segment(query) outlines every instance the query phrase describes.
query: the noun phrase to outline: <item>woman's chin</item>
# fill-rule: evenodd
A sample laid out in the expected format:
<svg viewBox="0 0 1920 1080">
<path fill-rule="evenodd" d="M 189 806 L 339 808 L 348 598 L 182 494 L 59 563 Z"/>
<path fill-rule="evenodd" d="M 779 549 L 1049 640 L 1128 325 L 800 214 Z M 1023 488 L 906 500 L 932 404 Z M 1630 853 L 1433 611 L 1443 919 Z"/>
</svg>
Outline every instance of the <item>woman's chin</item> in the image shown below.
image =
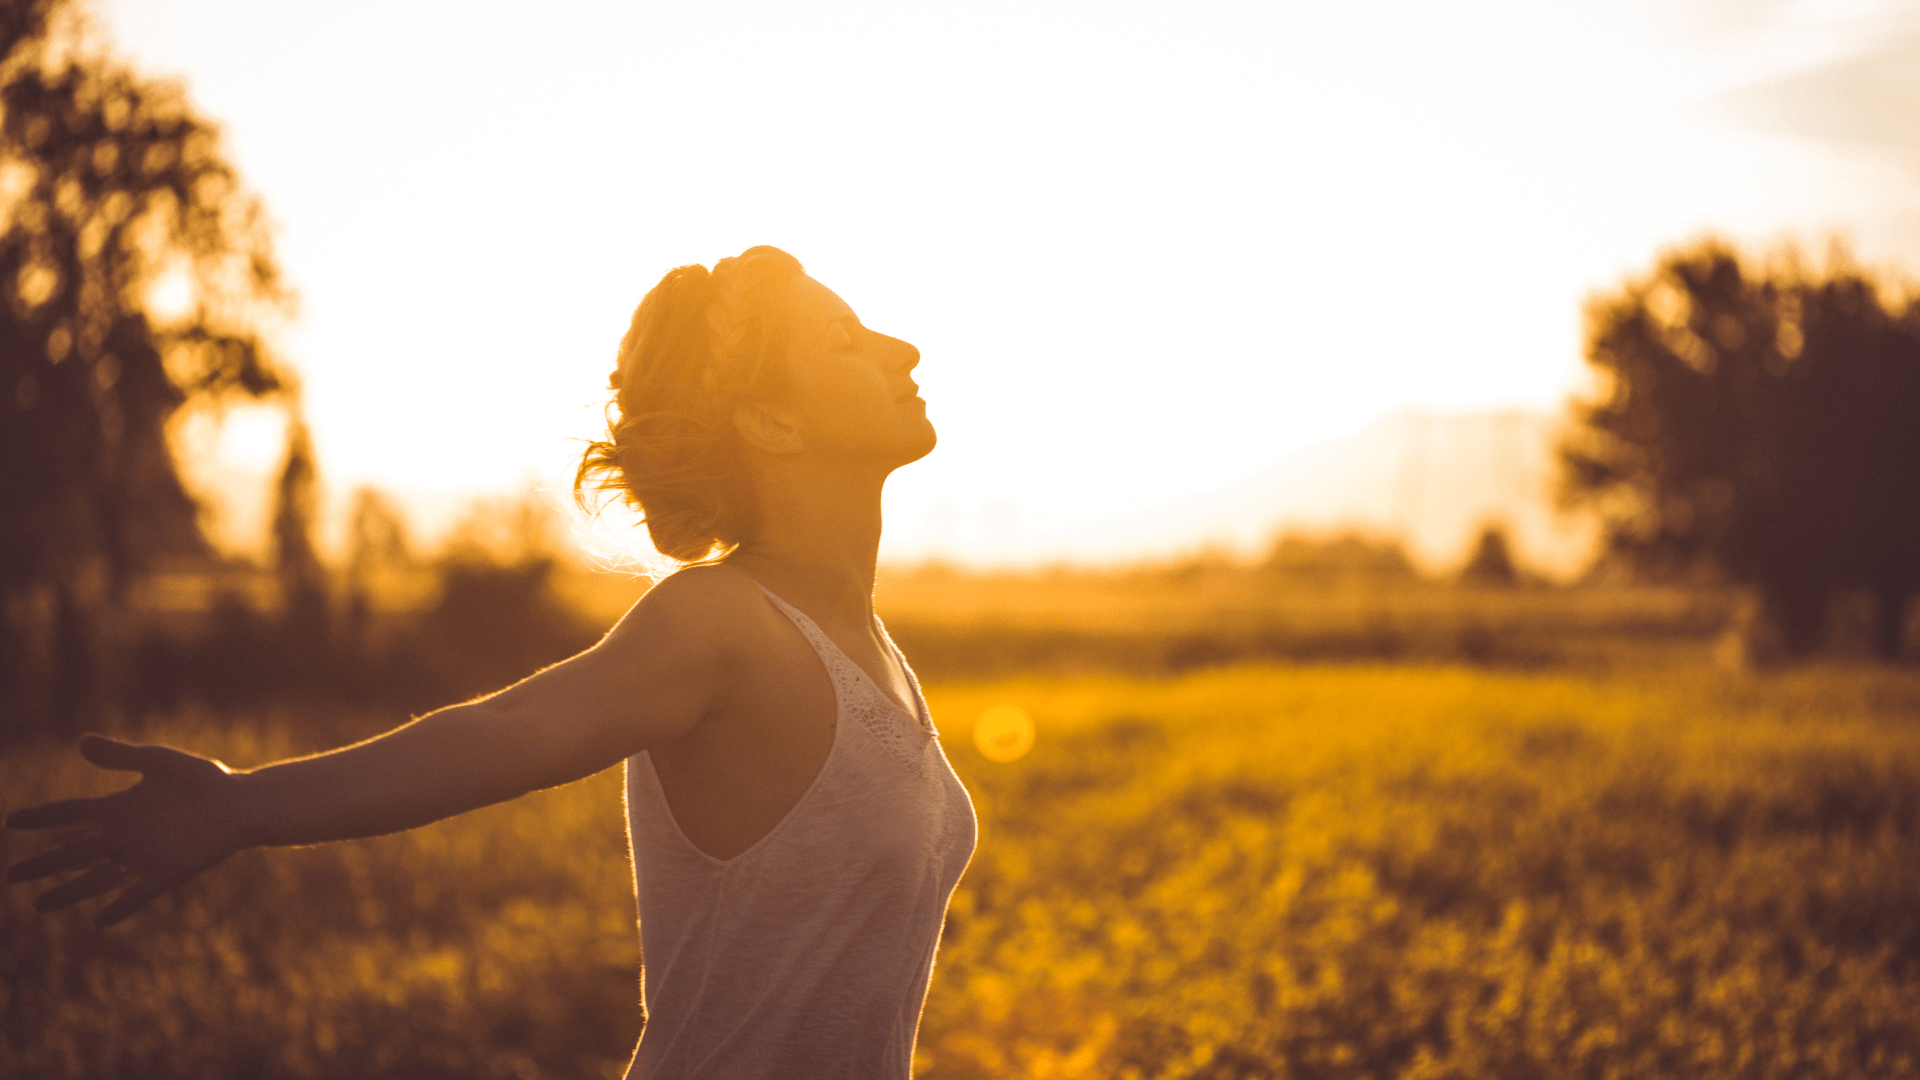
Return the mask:
<svg viewBox="0 0 1920 1080">
<path fill-rule="evenodd" d="M 937 444 L 937 433 L 930 422 L 924 424 L 924 437 L 916 442 L 914 446 L 908 450 L 906 457 L 902 460 L 901 464 L 907 464 L 925 457 L 933 451 Z"/>
</svg>

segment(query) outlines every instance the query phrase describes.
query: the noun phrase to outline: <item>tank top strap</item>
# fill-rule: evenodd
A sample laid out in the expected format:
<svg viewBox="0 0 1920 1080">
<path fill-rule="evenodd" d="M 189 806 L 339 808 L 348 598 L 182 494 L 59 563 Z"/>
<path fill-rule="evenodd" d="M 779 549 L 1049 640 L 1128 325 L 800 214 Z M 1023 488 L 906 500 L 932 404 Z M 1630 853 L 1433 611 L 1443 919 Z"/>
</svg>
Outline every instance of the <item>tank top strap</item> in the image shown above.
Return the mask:
<svg viewBox="0 0 1920 1080">
<path fill-rule="evenodd" d="M 790 620 L 808 641 L 830 671 L 836 670 L 838 664 L 850 662 L 833 642 L 810 618 L 759 583 L 754 582 L 763 594 Z"/>
<path fill-rule="evenodd" d="M 919 686 L 889 637 L 885 639 L 890 653 L 904 669 L 914 701 L 910 709 L 893 700 L 805 614 L 756 581 L 767 598 L 792 621 L 820 657 L 834 687 L 841 715 L 869 731 L 894 755 L 920 773 L 926 769 L 922 756 L 925 742 L 938 737 Z"/>
<path fill-rule="evenodd" d="M 844 709 L 847 703 L 856 703 L 869 695 L 880 702 L 898 709 L 898 705 L 885 695 L 865 672 L 855 664 L 809 616 L 756 582 L 761 591 L 790 619 L 812 646 L 826 668 Z M 855 712 L 864 711 L 856 707 Z"/>
</svg>

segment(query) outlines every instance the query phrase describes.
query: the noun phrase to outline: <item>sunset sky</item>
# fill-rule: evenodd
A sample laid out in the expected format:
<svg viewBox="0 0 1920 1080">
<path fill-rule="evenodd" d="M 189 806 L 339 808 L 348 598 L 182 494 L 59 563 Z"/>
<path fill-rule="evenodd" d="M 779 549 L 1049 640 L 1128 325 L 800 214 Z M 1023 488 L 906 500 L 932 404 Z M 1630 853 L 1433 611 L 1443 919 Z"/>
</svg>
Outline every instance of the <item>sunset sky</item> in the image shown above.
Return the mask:
<svg viewBox="0 0 1920 1080">
<path fill-rule="evenodd" d="M 113 46 L 147 73 L 182 77 L 277 223 L 279 256 L 302 301 L 282 348 L 299 373 L 326 484 L 336 495 L 368 482 L 396 491 L 430 524 L 467 494 L 564 487 L 581 439 L 594 436 L 613 351 L 637 300 L 666 269 L 770 242 L 790 250 L 874 327 L 915 342 L 940 449 L 889 486 L 887 555 L 997 562 L 1131 551 L 1124 523 L 1092 537 L 1078 523 L 1149 518 L 1195 493 L 1225 488 L 1292 454 L 1406 411 L 1556 410 L 1578 387 L 1581 298 L 1649 265 L 1660 249 L 1711 229 L 1751 243 L 1845 231 L 1867 261 L 1920 265 L 1920 5 L 1861 1 L 1051 4 L 539 4 L 100 0 L 94 11 Z M 272 425 L 232 419 L 202 483 L 264 475 L 282 449 Z"/>
</svg>

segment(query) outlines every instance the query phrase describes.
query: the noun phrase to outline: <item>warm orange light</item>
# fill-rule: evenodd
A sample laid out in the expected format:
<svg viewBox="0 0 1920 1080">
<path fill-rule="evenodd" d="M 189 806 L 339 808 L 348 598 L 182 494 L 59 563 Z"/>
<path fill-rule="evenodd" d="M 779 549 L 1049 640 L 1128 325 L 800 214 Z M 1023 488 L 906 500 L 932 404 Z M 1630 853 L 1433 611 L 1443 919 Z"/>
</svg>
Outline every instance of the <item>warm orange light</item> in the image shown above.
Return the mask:
<svg viewBox="0 0 1920 1080">
<path fill-rule="evenodd" d="M 1002 705 L 986 709 L 975 722 L 974 729 L 974 741 L 981 754 L 990 760 L 1004 763 L 1018 760 L 1030 750 L 1035 740 L 1035 725 L 1031 715 L 1016 706 Z"/>
<path fill-rule="evenodd" d="M 446 508 L 521 481 L 562 490 L 596 425 L 614 350 L 640 297 L 668 268 L 771 242 L 794 254 L 874 327 L 913 341 L 940 449 L 888 482 L 883 559 L 997 566 L 1155 557 L 1220 539 L 1250 551 L 1279 523 L 1427 532 L 1419 507 L 1452 505 L 1423 475 L 1323 508 L 1326 483 L 1235 489 L 1291 455 L 1389 416 L 1525 408 L 1549 414 L 1582 385 L 1580 299 L 1704 228 L 1756 243 L 1839 228 L 1859 236 L 1865 259 L 1918 263 L 1899 94 L 1850 91 L 1907 32 L 1898 4 L 1762 4 L 1737 32 L 1669 13 L 1690 5 L 1466 3 L 1109 5 L 1092 31 L 1083 4 L 1023 4 L 1020 34 L 947 5 L 763 4 L 745 33 L 725 5 L 579 3 L 564 18 L 518 19 L 515 6 L 385 5 L 377 35 L 352 18 L 314 21 L 302 6 L 191 0 L 91 0 L 116 55 L 191 84 L 194 107 L 221 124 L 243 181 L 262 196 L 301 314 L 271 344 L 301 378 L 301 401 L 328 489 L 407 491 L 420 533 L 436 532 L 418 501 Z M 499 116 L 542 118 L 498 168 L 476 169 L 460 148 L 489 137 Z M 1485 511 L 1471 508 L 1457 531 L 1415 552 L 1454 561 Z M 1105 463 L 1061 485 L 1052 467 L 1097 452 Z M 475 58 L 514 54 L 522 77 L 503 81 Z M 458 100 L 462 106 L 425 124 L 411 103 Z M 502 227 L 532 206 L 553 210 L 540 229 Z M 0 171 L 0 209 L 33 179 Z M 1530 511 L 1546 519 L 1552 502 L 1530 484 Z M 191 303 L 177 280 L 156 305 Z M 784 161 L 777 184 L 763 182 L 770 153 Z M 1388 460 L 1426 462 L 1418 444 Z"/>
</svg>

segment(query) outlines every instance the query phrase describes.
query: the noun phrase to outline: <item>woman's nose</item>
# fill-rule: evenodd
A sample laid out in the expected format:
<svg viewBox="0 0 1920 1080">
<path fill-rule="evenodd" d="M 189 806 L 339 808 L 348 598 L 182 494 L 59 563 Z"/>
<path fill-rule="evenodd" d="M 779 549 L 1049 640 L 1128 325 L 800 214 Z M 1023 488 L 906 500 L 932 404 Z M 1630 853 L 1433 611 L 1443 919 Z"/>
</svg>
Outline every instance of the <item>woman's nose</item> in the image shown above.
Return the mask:
<svg viewBox="0 0 1920 1080">
<path fill-rule="evenodd" d="M 893 367 L 900 372 L 909 372 L 915 368 L 921 360 L 919 350 L 912 344 L 902 340 L 888 336 L 890 344 L 888 357 Z"/>
</svg>

